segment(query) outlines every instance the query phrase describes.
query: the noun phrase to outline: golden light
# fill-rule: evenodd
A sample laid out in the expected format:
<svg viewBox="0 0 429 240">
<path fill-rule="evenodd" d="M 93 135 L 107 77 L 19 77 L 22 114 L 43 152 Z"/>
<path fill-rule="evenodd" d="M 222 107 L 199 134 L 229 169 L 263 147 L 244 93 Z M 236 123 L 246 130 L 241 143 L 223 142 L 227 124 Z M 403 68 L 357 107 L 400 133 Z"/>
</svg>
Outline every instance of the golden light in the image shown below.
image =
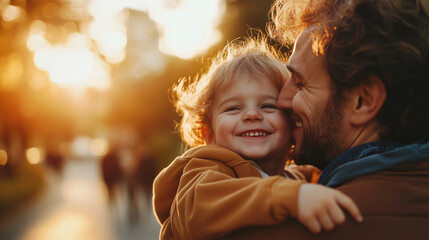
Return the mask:
<svg viewBox="0 0 429 240">
<path fill-rule="evenodd" d="M 24 13 L 22 8 L 16 6 L 10 5 L 6 5 L 2 10 L 2 17 L 4 21 L 9 22 L 15 22 L 19 20 L 22 17 L 23 13 Z"/>
<path fill-rule="evenodd" d="M 30 27 L 29 36 L 27 40 L 27 46 L 30 51 L 35 52 L 40 49 L 49 47 L 49 43 L 45 37 L 46 29 L 46 24 L 42 21 L 38 20 L 34 20 L 36 21 L 33 21 Z"/>
<path fill-rule="evenodd" d="M 77 211 L 70 206 L 62 206 L 55 208 L 55 211 L 51 211 L 45 216 L 38 221 L 35 222 L 29 229 L 25 229 L 25 232 L 20 239 L 25 240 L 41 239 L 46 240 L 54 240 L 61 239 L 65 240 L 82 239 L 91 239 L 94 235 L 94 230 L 91 229 L 95 227 L 93 221 L 88 214 L 82 211 Z"/>
<path fill-rule="evenodd" d="M 126 34 L 118 31 L 110 31 L 112 32 L 108 32 L 102 42 L 102 46 L 107 49 L 114 51 L 118 51 L 123 49 L 126 47 L 127 39 Z"/>
<path fill-rule="evenodd" d="M 27 161 L 31 164 L 37 164 L 41 163 L 41 153 L 39 148 L 33 147 L 34 148 L 30 148 L 25 151 L 26 157 L 27 157 Z"/>
<path fill-rule="evenodd" d="M 89 35 L 96 43 L 102 55 L 104 55 L 107 61 L 112 64 L 117 64 L 123 61 L 126 56 L 125 48 L 127 44 L 127 31 L 126 22 L 128 18 L 128 12 L 125 8 L 124 1 L 117 1 L 91 0 L 87 7 L 87 11 L 93 16 L 93 20 L 89 25 L 87 30 Z"/>
<path fill-rule="evenodd" d="M 173 6 L 168 5 L 167 1 L 155 0 L 149 0 L 141 1 L 135 0 L 107 2 L 100 0 L 92 0 L 87 9 L 94 19 L 89 28 L 89 35 L 96 41 L 102 52 L 110 62 L 109 57 L 117 53 L 124 44 L 126 37 L 126 29 L 123 28 L 128 20 L 128 9 L 133 9 L 139 11 L 148 13 L 149 17 L 156 23 L 160 34 L 159 41 L 159 50 L 168 55 L 174 55 L 184 59 L 190 59 L 205 51 L 221 39 L 221 33 L 217 28 L 225 11 L 226 7 L 225 0 L 186 0 L 176 1 L 177 4 Z M 111 42 L 116 47 L 112 48 L 105 48 L 105 39 L 109 39 L 109 32 L 115 34 L 125 34 L 122 36 L 113 36 Z M 140 29 L 132 29 L 132 31 L 145 31 L 144 26 Z"/>
<path fill-rule="evenodd" d="M 174 55 L 184 59 L 190 59 L 202 53 L 221 39 L 221 34 L 217 27 L 220 22 L 221 18 L 225 11 L 225 2 L 221 0 L 205 1 L 197 0 L 184 0 L 172 9 L 162 5 L 162 1 L 156 6 L 149 7 L 149 15 L 158 25 L 161 31 L 160 34 L 159 46 L 161 51 L 167 54 Z"/>
<path fill-rule="evenodd" d="M 1 149 L 0 152 L 0 166 L 3 166 L 7 164 L 7 158 L 8 160 L 7 152 L 5 150 Z"/>
<path fill-rule="evenodd" d="M 1 79 L 2 79 L 0 83 L 0 89 L 4 89 L 9 90 L 17 88 L 22 78 L 24 70 L 24 61 L 22 57 L 18 52 L 15 52 L 10 54 L 4 59 L 6 60 L 3 64 L 2 68 L 3 68 L 0 75 Z"/>
<path fill-rule="evenodd" d="M 94 139 L 91 141 L 90 150 L 91 148 L 91 153 L 96 156 L 104 156 L 107 152 L 108 148 L 108 144 L 107 140 L 100 138 L 96 138 L 98 139 Z"/>
<path fill-rule="evenodd" d="M 87 49 L 58 47 L 54 49 L 52 58 L 48 59 L 42 59 L 42 61 L 51 62 L 47 63 L 52 67 L 49 70 L 49 75 L 52 81 L 59 84 L 61 86 L 82 82 L 88 78 L 91 72 L 94 67 L 94 61 L 92 53 Z"/>
<path fill-rule="evenodd" d="M 117 64 L 121 62 L 125 59 L 126 54 L 125 53 L 125 49 L 127 42 L 127 37 L 124 30 L 115 29 L 111 27 L 106 27 L 104 22 L 93 22 L 89 30 L 89 34 L 96 42 L 101 54 L 105 56 L 107 61 L 112 64 Z"/>
<path fill-rule="evenodd" d="M 37 68 L 43 71 L 49 71 L 51 67 L 52 58 L 55 57 L 55 52 L 53 49 L 47 48 L 42 48 L 44 49 L 37 50 L 34 55 L 33 59 L 35 64 Z"/>
<path fill-rule="evenodd" d="M 41 33 L 37 33 L 29 36 L 27 40 L 27 45 L 28 49 L 34 52 L 41 48 L 49 46 L 49 44 L 47 40 L 45 39 L 44 35 L 40 34 Z"/>
<path fill-rule="evenodd" d="M 43 35 L 37 34 L 30 35 L 27 41 L 27 45 L 30 50 L 35 51 L 33 59 L 37 68 L 47 72 L 52 82 L 56 83 L 60 86 L 79 90 L 80 91 L 89 87 L 101 90 L 106 90 L 110 88 L 110 81 L 109 66 L 100 59 L 98 55 L 90 50 L 90 41 L 86 35 L 75 33 L 69 36 L 66 44 L 52 46 L 44 39 Z"/>
<path fill-rule="evenodd" d="M 35 71 L 32 75 L 28 80 L 28 82 L 29 86 L 32 90 L 37 91 L 41 90 L 48 85 L 49 81 L 49 79 L 40 71 Z"/>
<path fill-rule="evenodd" d="M 127 38 L 125 33 L 117 31 L 111 31 L 106 34 L 105 38 L 102 39 L 101 42 L 102 49 L 104 49 L 104 52 L 108 52 L 108 54 L 106 54 L 107 61 L 113 64 L 116 64 L 122 62 L 125 58 L 126 54 L 125 53 L 125 49 L 127 42 Z"/>
<path fill-rule="evenodd" d="M 88 88 L 95 88 L 99 90 L 109 90 L 111 86 L 111 64 L 118 64 L 124 61 L 130 52 L 128 48 L 130 33 L 140 32 L 150 36 L 138 43 L 143 47 L 133 48 L 133 51 L 141 51 L 143 53 L 130 56 L 130 61 L 134 62 L 137 69 L 147 68 L 144 72 L 156 71 L 156 69 L 163 69 L 165 60 L 160 52 L 186 59 L 190 59 L 203 53 L 221 39 L 221 33 L 217 28 L 226 9 L 225 0 L 187 0 L 177 1 L 175 5 L 168 5 L 166 1 L 152 0 L 139 1 L 135 0 L 117 1 L 91 0 L 92 1 L 75 0 L 71 2 L 71 8 L 76 14 L 84 16 L 90 14 L 93 20 L 82 24 L 82 32 L 70 34 L 65 43 L 53 45 L 47 39 L 47 31 L 46 24 L 42 21 L 34 21 L 31 25 L 27 41 L 27 48 L 34 52 L 33 60 L 37 68 L 48 73 L 50 80 L 61 87 L 73 90 L 79 93 Z M 150 24 L 157 27 L 147 27 L 135 24 L 136 16 L 146 16 Z M 131 44 L 137 45 L 135 38 Z M 134 12 L 145 12 L 139 15 Z"/>
<path fill-rule="evenodd" d="M 46 25 L 43 21 L 39 20 L 34 20 L 36 21 L 33 21 L 30 27 L 30 34 L 42 34 L 46 32 Z"/>
</svg>

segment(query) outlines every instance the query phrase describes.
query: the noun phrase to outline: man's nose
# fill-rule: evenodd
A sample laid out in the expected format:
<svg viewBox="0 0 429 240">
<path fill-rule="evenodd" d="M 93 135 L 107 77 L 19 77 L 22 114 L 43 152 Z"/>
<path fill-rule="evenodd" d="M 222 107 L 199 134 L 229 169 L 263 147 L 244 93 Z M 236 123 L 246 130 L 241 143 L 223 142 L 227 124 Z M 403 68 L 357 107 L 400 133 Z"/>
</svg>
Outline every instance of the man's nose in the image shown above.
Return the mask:
<svg viewBox="0 0 429 240">
<path fill-rule="evenodd" d="M 246 110 L 243 116 L 243 121 L 249 121 L 262 120 L 263 118 L 262 114 L 256 109 L 252 109 L 254 108 Z"/>
<path fill-rule="evenodd" d="M 279 94 L 277 103 L 277 107 L 280 109 L 287 110 L 291 110 L 292 108 L 292 101 L 294 97 L 297 92 L 297 88 L 294 85 L 291 80 L 288 80 L 283 86 Z"/>
</svg>

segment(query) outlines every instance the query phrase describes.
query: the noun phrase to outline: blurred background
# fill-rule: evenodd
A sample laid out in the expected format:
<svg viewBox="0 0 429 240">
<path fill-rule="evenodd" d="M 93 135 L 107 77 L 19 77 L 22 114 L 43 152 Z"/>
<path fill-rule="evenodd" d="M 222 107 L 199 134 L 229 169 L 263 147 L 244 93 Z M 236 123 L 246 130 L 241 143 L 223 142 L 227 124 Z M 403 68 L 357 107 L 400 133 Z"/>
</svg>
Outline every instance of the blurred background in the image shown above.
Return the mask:
<svg viewBox="0 0 429 240">
<path fill-rule="evenodd" d="M 174 125 L 179 119 L 169 99 L 168 90 L 179 78 L 195 76 L 205 65 L 206 61 L 228 42 L 238 37 L 248 36 L 250 27 L 264 31 L 272 0 L 0 0 L 0 239 L 14 240 L 85 239 L 98 240 L 157 239 L 160 228 L 153 215 L 150 203 L 151 184 L 154 176 L 184 150 Z"/>
</svg>

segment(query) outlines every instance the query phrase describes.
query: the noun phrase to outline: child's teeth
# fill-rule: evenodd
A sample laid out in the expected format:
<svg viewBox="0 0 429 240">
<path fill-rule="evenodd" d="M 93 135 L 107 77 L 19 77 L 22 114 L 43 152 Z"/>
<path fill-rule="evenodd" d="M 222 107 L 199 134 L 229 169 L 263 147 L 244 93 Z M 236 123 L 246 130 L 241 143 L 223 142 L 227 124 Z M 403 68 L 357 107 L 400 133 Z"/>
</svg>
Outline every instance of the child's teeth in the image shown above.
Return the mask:
<svg viewBox="0 0 429 240">
<path fill-rule="evenodd" d="M 252 136 L 250 137 L 256 136 L 254 137 L 261 136 L 266 136 L 266 133 L 264 132 L 248 132 L 242 135 L 247 136 Z"/>
</svg>

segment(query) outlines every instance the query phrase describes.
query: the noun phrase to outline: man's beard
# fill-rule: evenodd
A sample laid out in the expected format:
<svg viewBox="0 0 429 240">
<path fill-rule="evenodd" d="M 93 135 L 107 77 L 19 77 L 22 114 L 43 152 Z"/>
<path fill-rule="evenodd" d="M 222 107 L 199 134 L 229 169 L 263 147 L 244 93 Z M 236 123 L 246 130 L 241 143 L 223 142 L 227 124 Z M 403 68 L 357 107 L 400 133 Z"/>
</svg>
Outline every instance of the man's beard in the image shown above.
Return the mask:
<svg viewBox="0 0 429 240">
<path fill-rule="evenodd" d="M 295 149 L 292 154 L 292 157 L 298 165 L 302 165 L 306 164 L 313 165 L 323 170 L 331 160 L 342 152 L 340 144 L 337 137 L 341 132 L 341 125 L 340 106 L 336 106 L 335 102 L 332 98 L 328 103 L 325 110 L 318 113 L 313 122 L 307 129 L 303 131 L 303 135 L 300 147 L 300 149 Z"/>
</svg>

